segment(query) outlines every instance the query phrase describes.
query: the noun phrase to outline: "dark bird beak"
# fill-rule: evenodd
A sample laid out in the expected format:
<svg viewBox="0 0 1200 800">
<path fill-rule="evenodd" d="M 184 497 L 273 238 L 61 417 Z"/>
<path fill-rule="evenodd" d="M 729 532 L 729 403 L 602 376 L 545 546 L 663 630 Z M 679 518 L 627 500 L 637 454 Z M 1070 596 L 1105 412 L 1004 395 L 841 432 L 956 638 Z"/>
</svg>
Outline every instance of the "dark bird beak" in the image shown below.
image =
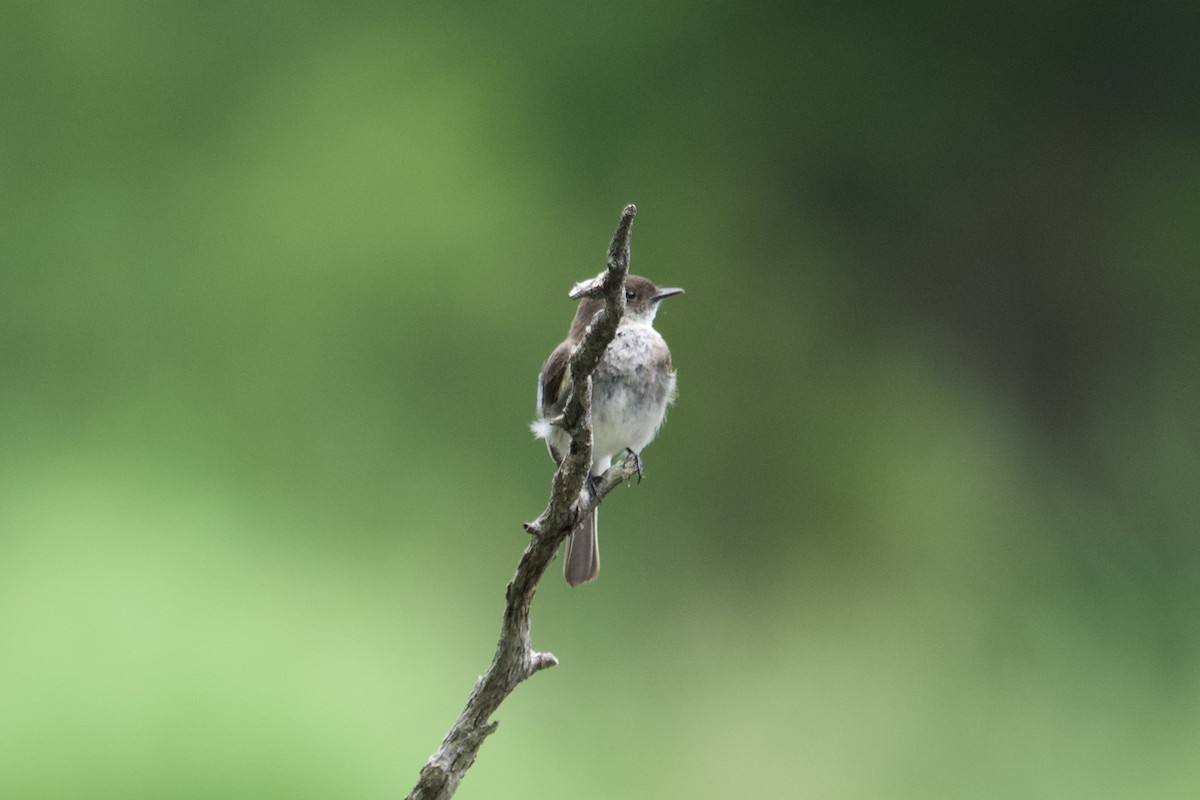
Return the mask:
<svg viewBox="0 0 1200 800">
<path fill-rule="evenodd" d="M 651 297 L 651 300 L 656 302 L 668 297 L 685 293 L 683 288 L 666 288 L 664 289 L 660 289 L 656 294 Z"/>
</svg>

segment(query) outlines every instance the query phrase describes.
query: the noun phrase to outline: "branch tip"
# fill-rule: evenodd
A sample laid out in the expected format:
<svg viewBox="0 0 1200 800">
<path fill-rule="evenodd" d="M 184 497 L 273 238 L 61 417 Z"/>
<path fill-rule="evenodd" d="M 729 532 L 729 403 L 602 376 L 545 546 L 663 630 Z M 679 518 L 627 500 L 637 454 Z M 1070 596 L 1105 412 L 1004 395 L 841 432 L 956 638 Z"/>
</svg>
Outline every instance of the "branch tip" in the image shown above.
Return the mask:
<svg viewBox="0 0 1200 800">
<path fill-rule="evenodd" d="M 553 654 L 549 653 L 533 652 L 531 662 L 530 674 L 552 667 L 557 666 L 559 662 Z"/>
<path fill-rule="evenodd" d="M 587 297 L 598 297 L 602 296 L 602 283 L 605 273 L 602 272 L 594 278 L 576 283 L 569 292 L 568 297 L 572 300 L 578 300 Z"/>
<path fill-rule="evenodd" d="M 630 247 L 629 243 L 633 221 L 636 215 L 636 205 L 630 204 L 623 209 L 621 217 L 611 242 L 608 253 L 608 270 L 619 272 L 623 275 L 627 273 L 630 254 Z"/>
<path fill-rule="evenodd" d="M 631 229 L 637 210 L 635 205 L 629 204 L 624 208 L 608 249 L 606 269 L 593 278 L 576 283 L 569 292 L 568 297 L 573 300 L 587 298 L 601 298 L 605 296 L 605 282 L 612 273 L 616 273 L 622 281 L 628 271 Z"/>
</svg>

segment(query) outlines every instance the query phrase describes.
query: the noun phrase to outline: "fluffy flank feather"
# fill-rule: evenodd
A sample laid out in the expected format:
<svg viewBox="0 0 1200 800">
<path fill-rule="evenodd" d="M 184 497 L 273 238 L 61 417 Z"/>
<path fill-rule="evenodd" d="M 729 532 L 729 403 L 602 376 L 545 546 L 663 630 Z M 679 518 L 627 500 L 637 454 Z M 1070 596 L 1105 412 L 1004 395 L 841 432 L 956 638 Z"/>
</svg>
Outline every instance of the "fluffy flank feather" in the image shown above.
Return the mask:
<svg viewBox="0 0 1200 800">
<path fill-rule="evenodd" d="M 551 431 L 552 427 L 547 419 L 539 419 L 530 424 L 530 429 L 537 439 L 547 439 Z"/>
</svg>

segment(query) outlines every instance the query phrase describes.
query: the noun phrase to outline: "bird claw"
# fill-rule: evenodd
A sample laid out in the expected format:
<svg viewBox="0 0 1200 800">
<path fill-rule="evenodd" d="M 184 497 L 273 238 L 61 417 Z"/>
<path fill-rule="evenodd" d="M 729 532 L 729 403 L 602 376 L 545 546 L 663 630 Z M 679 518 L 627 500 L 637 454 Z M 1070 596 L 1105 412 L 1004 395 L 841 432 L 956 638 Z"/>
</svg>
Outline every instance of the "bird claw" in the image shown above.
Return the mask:
<svg viewBox="0 0 1200 800">
<path fill-rule="evenodd" d="M 634 452 L 631 448 L 626 448 L 626 452 L 634 459 L 638 478 L 638 484 L 640 485 L 644 476 L 643 463 L 639 453 Z"/>
</svg>

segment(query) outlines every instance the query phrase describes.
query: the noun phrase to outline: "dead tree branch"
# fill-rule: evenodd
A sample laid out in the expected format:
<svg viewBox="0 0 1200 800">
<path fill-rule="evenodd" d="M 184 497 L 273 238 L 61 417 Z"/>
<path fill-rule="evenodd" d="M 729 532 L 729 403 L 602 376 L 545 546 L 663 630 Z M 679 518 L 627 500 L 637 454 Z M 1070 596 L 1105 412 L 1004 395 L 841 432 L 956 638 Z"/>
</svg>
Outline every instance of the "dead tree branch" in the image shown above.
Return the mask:
<svg viewBox="0 0 1200 800">
<path fill-rule="evenodd" d="M 573 299 L 588 297 L 603 298 L 605 303 L 570 358 L 571 395 L 562 415 L 551 422 L 571 434 L 570 451 L 555 473 L 548 505 L 538 518 L 524 527 L 531 536 L 508 586 L 500 636 L 491 665 L 472 690 L 465 707 L 439 747 L 424 766 L 408 800 L 445 800 L 451 797 L 475 759 L 484 739 L 499 725 L 489 718 L 518 684 L 535 673 L 558 663 L 553 655 L 532 650 L 530 635 L 530 608 L 537 585 L 562 543 L 576 524 L 613 489 L 637 472 L 636 460 L 631 455 L 613 465 L 592 489 L 584 490 L 592 458 L 591 401 L 591 375 L 615 334 L 625 307 L 624 282 L 629 269 L 631 228 L 637 208 L 629 204 L 623 211 L 609 248 L 606 269 L 594 279 L 576 285 L 568 295 Z"/>
</svg>

